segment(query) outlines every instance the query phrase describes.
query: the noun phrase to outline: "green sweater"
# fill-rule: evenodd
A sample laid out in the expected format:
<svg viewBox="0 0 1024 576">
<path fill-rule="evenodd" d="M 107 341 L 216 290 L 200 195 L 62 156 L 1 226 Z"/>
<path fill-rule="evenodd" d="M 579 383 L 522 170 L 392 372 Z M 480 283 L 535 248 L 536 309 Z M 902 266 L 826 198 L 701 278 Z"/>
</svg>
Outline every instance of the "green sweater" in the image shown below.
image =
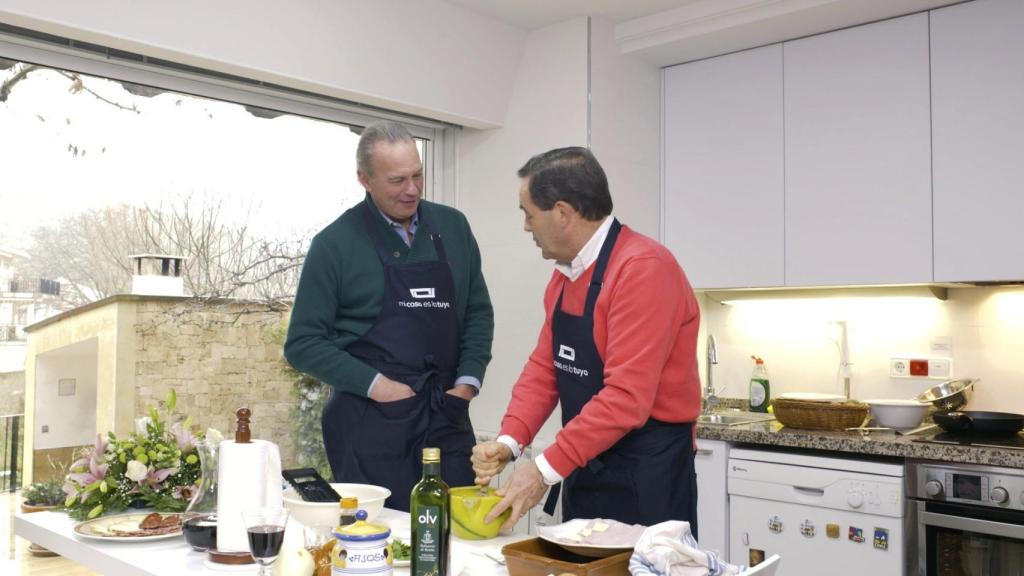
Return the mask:
<svg viewBox="0 0 1024 576">
<path fill-rule="evenodd" d="M 374 323 L 381 309 L 385 293 L 384 270 L 364 221 L 364 204 L 371 201 L 368 194 L 365 200 L 348 210 L 314 237 L 305 260 L 291 316 L 284 352 L 293 367 L 322 381 L 339 390 L 365 396 L 378 371 L 346 352 L 347 346 L 361 337 Z M 482 273 L 479 249 L 465 216 L 453 208 L 421 200 L 419 211 L 421 233 L 429 221 L 441 235 L 451 267 L 456 295 L 456 308 L 460 329 L 460 353 L 456 376 L 474 376 L 482 382 L 490 358 L 493 333 L 493 310 Z M 401 262 L 436 260 L 437 256 L 432 240 L 427 233 L 416 234 L 411 247 L 407 247 L 374 207 L 373 212 L 388 251 L 399 253 Z"/>
</svg>

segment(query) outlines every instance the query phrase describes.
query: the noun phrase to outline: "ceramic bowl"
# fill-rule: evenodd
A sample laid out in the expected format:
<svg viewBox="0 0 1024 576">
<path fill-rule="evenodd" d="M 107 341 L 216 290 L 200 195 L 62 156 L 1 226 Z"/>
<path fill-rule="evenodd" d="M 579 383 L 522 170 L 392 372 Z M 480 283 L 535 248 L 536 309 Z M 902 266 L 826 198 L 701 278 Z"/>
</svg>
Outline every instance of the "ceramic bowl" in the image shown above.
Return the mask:
<svg viewBox="0 0 1024 576">
<path fill-rule="evenodd" d="M 336 526 L 339 522 L 340 509 L 339 502 L 306 502 L 290 487 L 283 492 L 283 506 L 290 511 L 292 518 L 305 526 Z M 391 494 L 389 489 L 374 485 L 350 483 L 330 483 L 335 491 L 343 497 L 356 497 L 358 501 L 358 508 L 367 512 L 367 521 L 373 521 L 383 510 L 385 501 Z"/>
<path fill-rule="evenodd" d="M 491 509 L 503 498 L 495 494 L 495 489 L 488 488 L 488 495 L 482 495 L 478 486 L 454 487 L 450 491 L 450 499 L 453 531 L 457 537 L 469 540 L 480 540 L 493 538 L 497 536 L 501 525 L 511 516 L 511 509 L 507 510 L 490 523 L 485 523 L 484 519 Z"/>
<path fill-rule="evenodd" d="M 874 399 L 864 401 L 871 406 L 871 413 L 877 425 L 879 426 L 897 429 L 908 429 L 917 428 L 928 411 L 929 404 L 913 400 L 891 399 Z"/>
</svg>

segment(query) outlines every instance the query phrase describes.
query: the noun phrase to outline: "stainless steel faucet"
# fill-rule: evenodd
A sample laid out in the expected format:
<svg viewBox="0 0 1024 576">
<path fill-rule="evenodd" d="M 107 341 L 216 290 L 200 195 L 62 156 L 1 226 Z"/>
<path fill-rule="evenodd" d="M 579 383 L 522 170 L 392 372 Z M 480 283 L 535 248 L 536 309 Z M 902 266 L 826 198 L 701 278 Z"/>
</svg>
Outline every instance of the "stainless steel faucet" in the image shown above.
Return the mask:
<svg viewBox="0 0 1024 576">
<path fill-rule="evenodd" d="M 712 366 L 718 364 L 717 357 L 717 345 L 715 337 L 708 333 L 706 347 L 706 374 L 705 401 L 703 409 L 703 414 L 711 414 L 718 401 L 717 393 L 713 385 L 713 375 Z"/>
</svg>

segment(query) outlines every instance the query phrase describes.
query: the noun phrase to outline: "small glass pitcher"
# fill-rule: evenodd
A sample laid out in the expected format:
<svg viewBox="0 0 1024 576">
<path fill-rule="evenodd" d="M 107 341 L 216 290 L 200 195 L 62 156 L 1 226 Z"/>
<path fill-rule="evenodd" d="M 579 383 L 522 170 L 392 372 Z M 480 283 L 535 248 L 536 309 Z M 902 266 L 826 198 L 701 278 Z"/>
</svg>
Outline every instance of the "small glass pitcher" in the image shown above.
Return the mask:
<svg viewBox="0 0 1024 576">
<path fill-rule="evenodd" d="M 217 517 L 218 495 L 217 490 L 218 468 L 218 444 L 207 439 L 196 439 L 195 444 L 200 459 L 201 469 L 201 478 L 199 486 L 185 511 L 183 519 L 183 531 L 186 541 L 194 550 L 201 551 L 216 549 L 217 531 Z"/>
</svg>

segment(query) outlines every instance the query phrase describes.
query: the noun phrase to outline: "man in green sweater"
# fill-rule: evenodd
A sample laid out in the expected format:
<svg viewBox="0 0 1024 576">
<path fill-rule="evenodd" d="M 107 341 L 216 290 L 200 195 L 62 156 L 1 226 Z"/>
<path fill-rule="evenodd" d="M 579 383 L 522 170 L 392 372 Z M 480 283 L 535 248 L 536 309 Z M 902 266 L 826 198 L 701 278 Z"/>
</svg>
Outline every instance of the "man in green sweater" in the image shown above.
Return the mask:
<svg viewBox="0 0 1024 576">
<path fill-rule="evenodd" d="M 411 488 L 420 478 L 420 450 L 425 446 L 442 448 L 442 477 L 452 486 L 473 484 L 470 457 L 475 440 L 468 412 L 469 402 L 479 391 L 489 359 L 493 332 L 493 311 L 482 272 L 480 252 L 465 216 L 455 209 L 422 200 L 423 168 L 412 135 L 399 123 L 382 121 L 363 130 L 357 149 L 357 175 L 368 196 L 316 235 L 307 254 L 293 308 L 284 353 L 293 367 L 330 385 L 332 391 L 322 417 L 324 443 L 335 481 L 369 483 L 388 487 L 392 493 L 385 505 L 408 511 Z"/>
</svg>

